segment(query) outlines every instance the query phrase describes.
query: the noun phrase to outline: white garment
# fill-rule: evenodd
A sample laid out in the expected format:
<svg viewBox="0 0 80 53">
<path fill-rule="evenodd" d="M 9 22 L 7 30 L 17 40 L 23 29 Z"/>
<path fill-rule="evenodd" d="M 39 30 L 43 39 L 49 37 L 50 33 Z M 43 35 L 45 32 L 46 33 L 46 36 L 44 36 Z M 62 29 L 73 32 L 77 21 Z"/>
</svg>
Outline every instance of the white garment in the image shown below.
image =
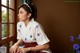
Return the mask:
<svg viewBox="0 0 80 53">
<path fill-rule="evenodd" d="M 33 19 L 27 24 L 29 25 L 25 26 L 24 22 L 21 21 L 17 23 L 17 39 L 21 39 L 25 42 L 30 42 L 28 43 L 33 42 L 37 42 L 38 45 L 42 45 L 47 43 L 50 42 L 50 41 L 46 35 L 43 31 L 40 24 L 37 22 L 33 20 L 35 19 Z M 49 50 L 42 50 L 48 53 L 50 53 Z"/>
</svg>

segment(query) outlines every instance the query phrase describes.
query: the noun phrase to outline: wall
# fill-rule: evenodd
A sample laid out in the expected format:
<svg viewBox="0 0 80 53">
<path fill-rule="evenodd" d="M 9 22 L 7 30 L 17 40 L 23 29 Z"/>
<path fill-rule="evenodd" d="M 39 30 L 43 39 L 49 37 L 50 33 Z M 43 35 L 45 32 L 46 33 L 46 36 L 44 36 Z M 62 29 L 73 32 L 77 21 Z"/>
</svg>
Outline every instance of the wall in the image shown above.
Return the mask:
<svg viewBox="0 0 80 53">
<path fill-rule="evenodd" d="M 37 8 L 38 14 L 37 22 L 38 21 L 41 25 L 42 23 L 42 25 L 44 28 L 45 32 L 51 41 L 50 44 L 51 47 L 50 47 L 52 51 L 54 51 L 56 53 L 64 53 L 69 51 L 72 47 L 72 43 L 70 41 L 70 37 L 69 39 L 70 35 L 79 34 L 80 34 L 80 3 L 76 2 L 76 3 L 71 2 L 73 3 L 64 2 L 63 0 L 33 0 L 33 1 L 35 4 Z"/>
</svg>

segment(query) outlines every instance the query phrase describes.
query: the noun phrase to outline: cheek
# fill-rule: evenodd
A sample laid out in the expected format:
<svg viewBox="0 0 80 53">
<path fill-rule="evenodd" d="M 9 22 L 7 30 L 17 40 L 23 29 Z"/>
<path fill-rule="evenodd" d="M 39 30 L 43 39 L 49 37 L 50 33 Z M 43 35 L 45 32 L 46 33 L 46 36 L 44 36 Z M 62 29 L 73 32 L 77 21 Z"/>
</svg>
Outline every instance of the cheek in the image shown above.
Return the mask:
<svg viewBox="0 0 80 53">
<path fill-rule="evenodd" d="M 27 19 L 27 17 L 26 13 L 21 14 L 17 15 L 19 16 L 19 20 L 22 20 L 23 21 Z"/>
<path fill-rule="evenodd" d="M 22 14 L 22 17 L 26 18 L 28 16 L 26 14 Z"/>
<path fill-rule="evenodd" d="M 21 17 L 22 20 L 25 20 L 27 17 L 24 13 Z"/>
</svg>

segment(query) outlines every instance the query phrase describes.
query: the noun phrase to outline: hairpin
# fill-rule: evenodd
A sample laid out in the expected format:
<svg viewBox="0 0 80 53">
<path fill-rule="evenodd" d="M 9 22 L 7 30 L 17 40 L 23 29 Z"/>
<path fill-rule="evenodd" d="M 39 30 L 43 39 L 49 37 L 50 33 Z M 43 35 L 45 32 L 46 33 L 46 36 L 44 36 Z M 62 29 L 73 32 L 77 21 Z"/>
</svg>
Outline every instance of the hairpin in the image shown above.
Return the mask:
<svg viewBox="0 0 80 53">
<path fill-rule="evenodd" d="M 32 13 L 31 7 L 25 2 L 24 3 L 27 7 L 28 5 L 28 7 Z"/>
</svg>

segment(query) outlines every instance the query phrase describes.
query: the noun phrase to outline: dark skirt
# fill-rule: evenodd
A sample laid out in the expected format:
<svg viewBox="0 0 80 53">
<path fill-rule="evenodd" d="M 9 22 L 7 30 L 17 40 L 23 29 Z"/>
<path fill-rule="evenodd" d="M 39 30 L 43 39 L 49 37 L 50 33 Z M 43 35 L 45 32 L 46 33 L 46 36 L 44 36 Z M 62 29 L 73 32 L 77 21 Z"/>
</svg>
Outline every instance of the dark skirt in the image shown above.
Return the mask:
<svg viewBox="0 0 80 53">
<path fill-rule="evenodd" d="M 24 42 L 24 48 L 33 47 L 34 47 L 38 44 L 36 42 L 28 43 Z M 28 52 L 26 53 L 45 53 L 47 52 L 35 51 L 30 51 Z"/>
</svg>

